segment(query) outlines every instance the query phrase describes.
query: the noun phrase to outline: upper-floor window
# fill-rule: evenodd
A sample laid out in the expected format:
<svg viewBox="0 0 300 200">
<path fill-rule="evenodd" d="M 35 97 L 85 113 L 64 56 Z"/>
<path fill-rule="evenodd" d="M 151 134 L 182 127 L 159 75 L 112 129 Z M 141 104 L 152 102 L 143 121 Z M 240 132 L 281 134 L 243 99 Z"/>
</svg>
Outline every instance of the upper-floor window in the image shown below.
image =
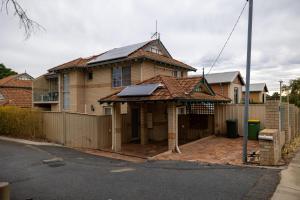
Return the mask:
<svg viewBox="0 0 300 200">
<path fill-rule="evenodd" d="M 156 46 L 152 46 L 151 48 L 150 46 L 150 52 L 151 52 L 162 55 L 162 53 Z"/>
<path fill-rule="evenodd" d="M 112 108 L 110 107 L 103 107 L 104 111 L 104 115 L 112 115 Z"/>
<path fill-rule="evenodd" d="M 5 99 L 3 95 L 0 93 L 0 100 L 1 100 Z"/>
<path fill-rule="evenodd" d="M 69 74 L 65 74 L 67 73 L 63 74 L 63 109 L 67 110 L 68 108 L 69 110 L 70 102 L 70 97 L 69 82 Z"/>
<path fill-rule="evenodd" d="M 112 87 L 118 87 L 127 86 L 131 84 L 131 67 L 129 66 L 125 66 L 127 67 L 113 67 L 112 72 Z"/>
<path fill-rule="evenodd" d="M 87 78 L 88 80 L 92 80 L 93 78 L 93 72 L 91 71 L 87 73 Z"/>
<path fill-rule="evenodd" d="M 238 104 L 238 100 L 239 96 L 238 88 L 236 86 L 234 89 L 234 104 Z"/>
<path fill-rule="evenodd" d="M 179 78 L 182 77 L 182 72 L 177 70 L 173 70 L 175 71 L 172 71 L 172 76 Z"/>
</svg>

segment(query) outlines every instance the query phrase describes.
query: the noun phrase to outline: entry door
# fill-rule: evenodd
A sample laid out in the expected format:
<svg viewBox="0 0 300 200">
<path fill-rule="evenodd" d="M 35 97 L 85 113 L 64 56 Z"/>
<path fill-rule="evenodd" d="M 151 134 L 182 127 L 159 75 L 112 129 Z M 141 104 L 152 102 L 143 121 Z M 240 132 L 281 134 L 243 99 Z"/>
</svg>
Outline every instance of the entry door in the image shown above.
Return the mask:
<svg viewBox="0 0 300 200">
<path fill-rule="evenodd" d="M 132 108 L 132 114 L 131 112 L 132 116 L 132 140 L 138 140 L 139 138 L 140 122 L 140 109 L 138 108 Z"/>
</svg>

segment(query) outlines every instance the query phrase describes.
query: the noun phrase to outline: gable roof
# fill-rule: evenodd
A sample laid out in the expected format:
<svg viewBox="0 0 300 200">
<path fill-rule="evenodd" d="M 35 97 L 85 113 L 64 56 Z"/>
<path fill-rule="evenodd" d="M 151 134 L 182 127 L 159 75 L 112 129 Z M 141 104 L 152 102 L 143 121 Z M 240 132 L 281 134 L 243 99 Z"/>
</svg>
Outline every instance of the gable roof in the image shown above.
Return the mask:
<svg viewBox="0 0 300 200">
<path fill-rule="evenodd" d="M 229 71 L 231 72 L 214 73 L 205 75 L 205 77 L 209 84 L 224 83 L 229 83 L 233 82 L 236 78 L 237 77 L 239 78 L 243 86 L 245 83 L 239 71 Z"/>
<path fill-rule="evenodd" d="M 8 105 L 22 107 L 28 107 L 26 108 L 32 107 L 32 91 L 31 89 L 17 88 L 1 88 L 0 86 L 0 94 L 5 98 L 1 99 L 0 100 L 0 106 Z"/>
<path fill-rule="evenodd" d="M 32 88 L 32 80 L 33 78 L 29 75 L 26 73 L 21 73 L 23 74 L 18 74 L 9 76 L 2 79 L 0 79 L 0 87 L 11 87 L 28 88 Z M 17 78 L 21 77 L 23 76 L 28 76 L 29 79 L 32 79 L 30 80 L 21 80 Z"/>
<path fill-rule="evenodd" d="M 171 56 L 160 40 L 152 40 L 144 42 L 113 49 L 105 52 L 98 55 L 91 56 L 86 58 L 78 58 L 60 65 L 52 68 L 48 70 L 49 72 L 67 69 L 76 68 L 86 68 L 96 66 L 103 64 L 107 64 L 122 61 L 126 61 L 138 59 L 148 59 L 152 61 L 163 63 L 173 66 L 178 67 L 184 68 L 192 71 L 196 71 L 196 69 L 184 63 L 172 58 Z M 147 51 L 142 48 L 153 42 L 159 42 L 159 44 L 164 50 L 167 55 L 162 55 Z"/>
<path fill-rule="evenodd" d="M 208 93 L 202 92 L 194 92 L 195 87 L 203 80 L 202 77 L 193 77 L 179 78 L 168 76 L 158 75 L 142 82 L 136 85 L 149 84 L 161 84 L 162 86 L 157 88 L 151 95 L 143 96 L 129 96 L 125 97 L 116 95 L 123 90 L 120 89 L 114 93 L 99 100 L 100 103 L 109 102 L 107 103 L 114 102 L 126 102 L 161 101 L 170 101 L 174 100 L 187 101 L 191 101 L 214 102 L 230 102 L 230 99 L 219 95 L 217 95 L 212 92 Z M 206 83 L 204 80 L 204 84 Z"/>
<path fill-rule="evenodd" d="M 94 55 L 89 57 L 83 58 L 81 57 L 68 62 L 62 64 L 52 68 L 48 70 L 50 72 L 60 70 L 74 68 L 81 68 L 86 67 L 87 63 L 92 60 L 99 56 L 100 55 Z"/>
<path fill-rule="evenodd" d="M 88 64 L 100 62 L 107 61 L 107 60 L 111 60 L 119 58 L 124 58 L 128 56 L 135 51 L 141 48 L 150 42 L 151 41 L 147 41 L 145 42 L 139 43 L 126 46 L 118 48 L 116 48 L 109 50 L 88 62 Z"/>
<path fill-rule="evenodd" d="M 252 92 L 268 92 L 268 89 L 266 83 L 253 83 L 255 84 L 250 84 L 249 91 Z M 242 88 L 243 92 L 245 92 L 245 87 Z"/>
</svg>

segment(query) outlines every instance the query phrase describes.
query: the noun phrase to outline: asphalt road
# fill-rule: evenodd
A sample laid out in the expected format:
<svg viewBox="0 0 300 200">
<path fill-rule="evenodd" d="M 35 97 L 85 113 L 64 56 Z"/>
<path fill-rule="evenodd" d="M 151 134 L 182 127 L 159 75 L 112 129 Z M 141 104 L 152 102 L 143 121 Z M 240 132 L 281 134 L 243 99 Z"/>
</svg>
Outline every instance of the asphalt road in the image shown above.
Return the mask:
<svg viewBox="0 0 300 200">
<path fill-rule="evenodd" d="M 232 200 L 239 199 L 269 199 L 275 190 L 279 180 L 279 170 L 242 167 L 229 166 L 225 165 L 211 165 L 183 162 L 163 162 L 159 161 L 137 164 L 90 155 L 68 148 L 48 146 L 37 146 L 27 145 L 4 141 L 0 141 L 0 181 L 8 181 L 11 185 L 11 195 L 12 199 L 41 199 L 45 200 L 60 199 L 96 199 L 98 200 L 141 199 L 228 199 Z M 46 163 L 42 161 L 58 157 L 64 160 L 58 161 Z"/>
</svg>

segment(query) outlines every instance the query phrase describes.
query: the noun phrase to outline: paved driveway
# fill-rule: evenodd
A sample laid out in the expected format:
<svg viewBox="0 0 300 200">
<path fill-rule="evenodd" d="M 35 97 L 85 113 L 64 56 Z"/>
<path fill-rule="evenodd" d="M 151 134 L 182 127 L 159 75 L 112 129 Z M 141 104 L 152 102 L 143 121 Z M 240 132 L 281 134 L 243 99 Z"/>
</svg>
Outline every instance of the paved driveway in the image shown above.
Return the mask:
<svg viewBox="0 0 300 200">
<path fill-rule="evenodd" d="M 166 152 L 158 155 L 153 158 L 159 160 L 171 160 L 192 161 L 196 161 L 219 164 L 225 164 L 242 165 L 242 153 L 243 139 L 242 137 L 236 138 L 228 138 L 222 137 L 211 136 L 183 145 L 179 147 L 182 153 L 180 154 L 175 154 L 170 152 Z M 258 141 L 248 140 L 248 152 L 255 151 L 259 150 L 259 146 Z"/>
<path fill-rule="evenodd" d="M 0 141 L 0 181 L 7 181 L 11 183 L 11 189 L 12 199 L 41 199 L 45 200 L 52 199 L 111 199 L 115 200 L 120 199 L 219 199 L 268 199 L 272 194 L 278 182 L 279 170 L 252 168 L 238 167 L 222 165 L 207 165 L 196 163 L 192 163 L 172 161 L 156 161 L 137 164 L 90 155 L 71 149 L 60 147 L 26 145 L 5 141 Z M 55 158 L 56 157 L 62 158 L 64 161 L 50 162 L 44 165 L 43 160 Z"/>
</svg>

